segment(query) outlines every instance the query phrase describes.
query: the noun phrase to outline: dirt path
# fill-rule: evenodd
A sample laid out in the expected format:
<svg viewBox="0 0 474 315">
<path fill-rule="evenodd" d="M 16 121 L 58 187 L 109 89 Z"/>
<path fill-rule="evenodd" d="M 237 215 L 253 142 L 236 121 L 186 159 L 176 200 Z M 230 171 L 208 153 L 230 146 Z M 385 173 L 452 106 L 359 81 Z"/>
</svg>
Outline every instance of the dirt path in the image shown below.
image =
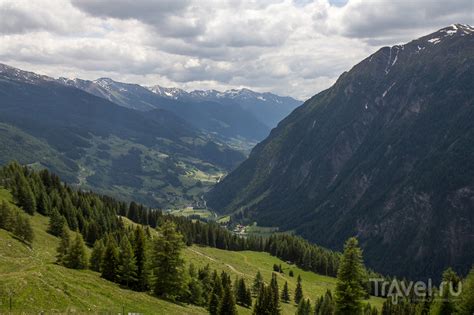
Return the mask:
<svg viewBox="0 0 474 315">
<path fill-rule="evenodd" d="M 220 263 L 213 258 L 202 253 L 194 249 L 190 248 L 189 249 L 189 250 L 212 261 L 218 263 Z M 245 274 L 237 270 L 236 268 L 229 264 L 223 264 L 227 267 L 233 271 L 233 272 L 238 274 L 242 276 L 245 276 Z"/>
</svg>

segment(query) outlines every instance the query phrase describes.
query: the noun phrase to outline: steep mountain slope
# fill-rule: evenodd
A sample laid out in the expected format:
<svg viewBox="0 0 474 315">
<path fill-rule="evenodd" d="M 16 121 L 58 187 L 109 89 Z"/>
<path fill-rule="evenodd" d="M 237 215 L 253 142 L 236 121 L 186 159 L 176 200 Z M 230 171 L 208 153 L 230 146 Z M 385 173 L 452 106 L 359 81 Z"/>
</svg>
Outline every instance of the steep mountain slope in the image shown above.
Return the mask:
<svg viewBox="0 0 474 315">
<path fill-rule="evenodd" d="M 2 161 L 18 159 L 23 163 L 35 163 L 39 166 L 51 168 L 72 183 L 76 183 L 85 188 L 92 188 L 124 198 L 134 198 L 152 205 L 164 206 L 174 203 L 187 204 L 199 201 L 205 186 L 211 184 L 226 171 L 236 166 L 245 156 L 241 153 L 233 150 L 226 146 L 212 141 L 206 136 L 172 113 L 161 109 L 155 109 L 146 113 L 122 107 L 73 87 L 65 86 L 49 78 L 0 64 L 0 113 L 2 153 Z"/>
<path fill-rule="evenodd" d="M 270 136 L 253 150 L 248 160 L 228 176 L 208 194 L 208 205 L 221 212 L 243 211 L 262 225 L 274 225 L 293 230 L 318 244 L 336 248 L 349 236 L 356 235 L 360 238 L 368 264 L 378 271 L 390 274 L 428 277 L 440 274 L 441 270 L 450 265 L 465 273 L 474 261 L 474 220 L 472 215 L 474 207 L 474 64 L 474 29 L 466 25 L 453 25 L 404 45 L 384 47 L 343 74 L 332 87 L 314 96 L 285 119 L 271 132 Z"/>
<path fill-rule="evenodd" d="M 262 140 L 268 135 L 270 128 L 261 122 L 249 111 L 235 104 L 223 104 L 211 99 L 207 99 L 191 97 L 189 93 L 178 89 L 171 89 L 157 88 L 150 90 L 139 85 L 117 82 L 107 78 L 103 78 L 93 81 L 87 81 L 78 79 L 70 80 L 61 77 L 58 81 L 69 86 L 73 86 L 127 108 L 143 111 L 149 111 L 155 109 L 164 109 L 175 114 L 191 125 L 208 133 L 219 140 L 226 140 L 230 138 L 244 138 L 250 141 Z"/>
</svg>

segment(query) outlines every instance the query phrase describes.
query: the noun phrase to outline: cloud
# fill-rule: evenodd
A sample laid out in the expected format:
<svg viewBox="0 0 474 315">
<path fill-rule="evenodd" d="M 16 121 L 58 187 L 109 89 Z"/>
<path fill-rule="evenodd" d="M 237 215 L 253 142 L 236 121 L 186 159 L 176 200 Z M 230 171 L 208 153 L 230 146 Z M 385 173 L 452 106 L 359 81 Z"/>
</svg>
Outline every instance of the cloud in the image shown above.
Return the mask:
<svg viewBox="0 0 474 315">
<path fill-rule="evenodd" d="M 80 77 L 86 79 L 109 77 L 121 81 L 150 85 L 176 86 L 189 89 L 224 89 L 245 87 L 305 99 L 330 86 L 338 76 L 381 46 L 407 41 L 453 23 L 472 23 L 472 1 L 461 0 L 448 4 L 424 0 L 416 2 L 409 1 L 315 0 L 134 0 L 37 0 L 0 0 L 0 62 L 53 76 Z"/>
<path fill-rule="evenodd" d="M 336 31 L 340 34 L 344 36 L 363 39 L 378 46 L 383 42 L 388 43 L 395 41 L 402 41 L 422 35 L 441 27 L 449 25 L 453 23 L 472 23 L 474 18 L 474 2 L 471 0 L 460 0 L 449 2 L 426 0 L 422 0 L 412 1 L 408 0 L 394 1 L 376 1 L 350 0 L 346 5 L 339 9 L 333 9 L 328 20 L 332 30 Z"/>
</svg>

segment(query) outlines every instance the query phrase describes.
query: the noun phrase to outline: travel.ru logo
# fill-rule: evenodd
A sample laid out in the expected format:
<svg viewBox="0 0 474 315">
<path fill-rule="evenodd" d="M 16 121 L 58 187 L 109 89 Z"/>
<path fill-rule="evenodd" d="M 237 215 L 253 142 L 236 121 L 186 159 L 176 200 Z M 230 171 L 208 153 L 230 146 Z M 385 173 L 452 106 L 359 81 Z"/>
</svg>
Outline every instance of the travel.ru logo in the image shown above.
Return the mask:
<svg viewBox="0 0 474 315">
<path fill-rule="evenodd" d="M 395 279 L 390 281 L 382 278 L 370 278 L 369 280 L 373 288 L 373 295 L 391 298 L 393 304 L 397 304 L 400 299 L 423 300 L 427 295 L 435 299 L 444 299 L 447 297 L 458 297 L 462 292 L 462 282 L 455 283 L 451 281 L 444 281 L 440 283 L 439 287 L 433 285 L 431 278 L 427 282 L 421 281 L 402 281 Z"/>
</svg>

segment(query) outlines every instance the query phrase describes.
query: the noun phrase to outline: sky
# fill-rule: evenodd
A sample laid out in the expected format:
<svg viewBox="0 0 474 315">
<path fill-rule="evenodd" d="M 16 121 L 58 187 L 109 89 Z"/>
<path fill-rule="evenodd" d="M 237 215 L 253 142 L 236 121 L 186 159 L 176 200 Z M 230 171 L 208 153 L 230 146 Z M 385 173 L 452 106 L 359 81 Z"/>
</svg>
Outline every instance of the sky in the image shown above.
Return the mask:
<svg viewBox="0 0 474 315">
<path fill-rule="evenodd" d="M 331 86 L 340 74 L 382 47 L 406 42 L 454 23 L 474 24 L 474 0 L 441 1 L 435 0 L 190 0 L 0 0 L 0 62 L 27 70 L 56 77 L 91 79 L 106 77 L 123 82 L 184 88 L 185 90 L 247 88 L 262 92 L 267 91 L 282 95 L 288 95 L 303 100 Z"/>
</svg>

